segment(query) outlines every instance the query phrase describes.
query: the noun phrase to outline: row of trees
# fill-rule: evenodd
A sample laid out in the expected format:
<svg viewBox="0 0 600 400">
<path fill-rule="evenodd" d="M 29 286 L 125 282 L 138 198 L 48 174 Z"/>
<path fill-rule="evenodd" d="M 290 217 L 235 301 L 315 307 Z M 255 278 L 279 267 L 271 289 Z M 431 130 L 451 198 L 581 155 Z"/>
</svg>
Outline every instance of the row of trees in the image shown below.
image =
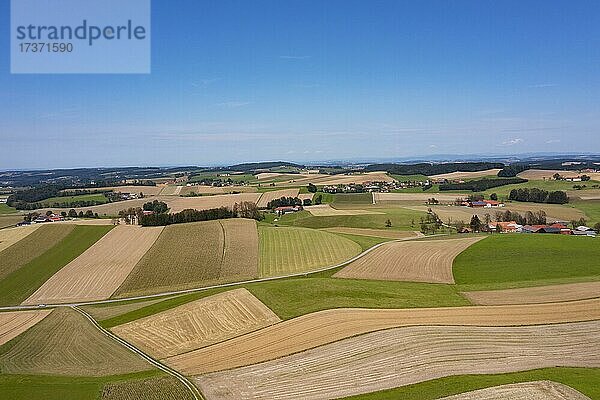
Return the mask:
<svg viewBox="0 0 600 400">
<path fill-rule="evenodd" d="M 236 203 L 231 209 L 222 207 L 205 210 L 186 209 L 177 213 L 157 213 L 144 215 L 143 210 L 139 208 L 133 212 L 142 226 L 161 226 L 182 223 L 234 218 L 246 218 L 262 220 L 264 217 L 255 204 L 251 202 Z M 133 214 L 131 212 L 123 211 L 123 217 Z"/>
<path fill-rule="evenodd" d="M 562 191 L 555 191 L 549 192 L 545 190 L 537 188 L 522 188 L 510 190 L 509 198 L 511 200 L 525 202 L 527 202 L 557 204 L 565 204 L 569 202 L 569 199 L 566 192 Z"/>
<path fill-rule="evenodd" d="M 81 211 L 78 212 L 74 209 L 70 209 L 68 212 L 64 211 L 60 211 L 60 215 L 64 218 L 70 217 L 71 218 L 99 218 L 99 214 L 87 209 L 85 212 Z M 31 213 L 27 213 L 24 217 L 24 221 L 29 222 L 33 221 L 43 214 L 36 212 Z M 53 214 L 53 211 L 48 210 L 44 215 L 49 216 Z"/>
</svg>

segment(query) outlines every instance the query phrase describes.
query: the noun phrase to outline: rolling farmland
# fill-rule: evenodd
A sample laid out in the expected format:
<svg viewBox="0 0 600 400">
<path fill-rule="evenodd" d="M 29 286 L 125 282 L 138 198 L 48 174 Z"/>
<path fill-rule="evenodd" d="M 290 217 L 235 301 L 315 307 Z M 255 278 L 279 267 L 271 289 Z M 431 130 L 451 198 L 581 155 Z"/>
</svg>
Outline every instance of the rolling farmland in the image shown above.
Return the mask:
<svg viewBox="0 0 600 400">
<path fill-rule="evenodd" d="M 13 233 L 23 233 L 30 232 L 25 237 L 0 252 L 0 279 L 4 278 L 21 267 L 38 257 L 58 243 L 74 230 L 74 226 L 58 225 L 36 225 L 36 227 L 32 230 L 27 227 L 11 228 L 7 236 L 13 236 Z M 2 230 L 0 234 L 4 234 L 4 230 Z"/>
<path fill-rule="evenodd" d="M 526 304 L 531 303 L 541 303 L 587 299 L 600 297 L 600 281 L 594 282 L 587 282 L 568 284 L 542 286 L 525 288 L 483 291 L 464 292 L 464 295 L 475 304 L 484 305 Z"/>
<path fill-rule="evenodd" d="M 29 226 L 18 227 L 3 229 L 0 230 L 0 255 L 2 251 L 16 243 L 27 236 L 32 233 L 42 225 L 31 225 Z"/>
<path fill-rule="evenodd" d="M 142 258 L 114 295 L 120 297 L 152 293 L 227 282 L 243 277 L 258 276 L 258 241 L 256 237 L 256 222 L 252 220 L 240 220 L 233 221 L 210 221 L 167 226 L 154 244 Z M 227 265 L 222 261 L 227 259 Z M 241 243 L 234 244 L 237 240 Z"/>
<path fill-rule="evenodd" d="M 455 257 L 471 245 L 482 239 L 479 237 L 467 238 L 445 240 L 394 242 L 385 244 L 361 258 L 357 259 L 333 276 L 339 278 L 389 280 L 397 280 L 436 283 L 454 283 L 452 272 L 452 263 Z"/>
<path fill-rule="evenodd" d="M 457 395 L 446 397 L 439 400 L 478 400 L 482 399 L 491 400 L 502 400 L 506 399 L 517 400 L 542 399 L 553 400 L 590 400 L 589 398 L 572 388 L 552 381 L 536 381 L 530 382 L 503 385 L 474 391 Z"/>
<path fill-rule="evenodd" d="M 260 248 L 259 267 L 261 276 L 274 276 L 292 273 L 309 271 L 328 266 L 332 266 L 349 259 L 361 252 L 360 246 L 351 240 L 327 232 L 301 228 L 283 227 L 266 227 L 259 227 Z"/>
<path fill-rule="evenodd" d="M 112 382 L 104 385 L 101 395 L 101 400 L 192 400 L 194 399 L 189 390 L 186 389 L 181 382 L 170 376 L 161 377 Z"/>
<path fill-rule="evenodd" d="M 235 289 L 191 302 L 164 312 L 160 313 L 112 328 L 113 332 L 157 358 L 163 358 L 187 352 L 216 343 L 271 325 L 280 321 L 275 314 L 245 289 Z"/>
<path fill-rule="evenodd" d="M 455 179 L 468 179 L 479 178 L 489 176 L 497 176 L 501 169 L 490 169 L 488 170 L 470 172 L 466 172 L 460 171 L 449 173 L 434 175 L 430 176 L 430 178 L 435 179 L 446 179 L 450 180 Z"/>
<path fill-rule="evenodd" d="M 22 311 L 6 312 L 0 313 L 0 345 L 4 344 L 27 330 L 42 320 L 51 313 L 51 310 L 35 310 L 31 311 Z"/>
<path fill-rule="evenodd" d="M 270 201 L 284 197 L 289 197 L 296 198 L 299 194 L 299 189 L 285 189 L 281 190 L 263 192 L 260 198 L 257 203 L 258 208 L 266 208 Z"/>
<path fill-rule="evenodd" d="M 334 228 L 330 228 L 324 229 L 328 232 L 363 236 L 378 237 L 392 239 L 405 239 L 414 238 L 418 237 L 423 236 L 420 232 L 406 231 L 402 231 L 379 229 L 352 228 L 342 227 L 336 227 Z"/>
<path fill-rule="evenodd" d="M 202 210 L 223 207 L 232 208 L 235 203 L 248 202 L 256 203 L 262 195 L 259 193 L 242 193 L 238 194 L 227 194 L 210 196 L 196 197 L 174 197 L 171 199 L 164 199 L 170 208 L 170 212 L 174 213 L 179 212 L 185 209 L 191 209 Z"/>
<path fill-rule="evenodd" d="M 464 194 L 446 193 L 435 193 L 423 192 L 421 193 L 373 193 L 375 202 L 377 204 L 384 203 L 413 202 L 426 202 L 429 198 L 434 198 L 439 201 L 448 202 L 452 202 L 458 198 L 466 197 Z"/>
<path fill-rule="evenodd" d="M 600 367 L 600 350 L 596 344 L 600 334 L 600 323 L 596 322 L 520 327 L 482 327 L 426 326 L 400 328 L 376 332 L 351 338 L 277 360 L 233 370 L 196 377 L 199 385 L 208 398 L 231 399 L 286 399 L 299 398 L 317 400 L 335 398 L 396 387 L 452 375 L 509 372 L 560 365 L 578 367 Z"/>
<path fill-rule="evenodd" d="M 383 214 L 383 212 L 377 211 L 354 209 L 337 209 L 332 207 L 328 204 L 323 204 L 321 205 L 308 206 L 304 208 L 313 215 L 318 217 L 341 216 L 369 215 L 376 214 Z"/>
<path fill-rule="evenodd" d="M 557 173 L 563 177 L 568 178 L 572 178 L 584 175 L 590 176 L 591 180 L 600 180 L 600 173 L 580 173 L 576 171 L 554 170 L 529 169 L 522 172 L 516 176 L 526 179 L 535 180 L 552 180 L 554 175 Z"/>
<path fill-rule="evenodd" d="M 122 225 L 114 228 L 77 258 L 69 263 L 54 275 L 22 304 L 29 305 L 48 303 L 53 304 L 99 300 L 109 298 L 122 283 L 142 257 L 153 244 L 161 233 L 164 227 L 145 227 Z"/>
<path fill-rule="evenodd" d="M 16 374 L 43 374 L 77 376 L 104 376 L 152 369 L 151 365 L 136 355 L 102 334 L 87 320 L 75 311 L 67 308 L 54 309 L 50 315 L 10 342 L 0 347 L 0 369 L 3 373 Z"/>
<path fill-rule="evenodd" d="M 191 375 L 196 375 L 254 364 L 274 359 L 320 346 L 350 337 L 374 331 L 399 327 L 426 325 L 510 326 L 517 325 L 552 324 L 595 320 L 600 318 L 600 299 L 572 302 L 525 305 L 426 308 L 410 309 L 341 309 L 327 310 L 305 315 L 208 347 L 170 358 L 165 361 L 172 367 Z"/>
</svg>

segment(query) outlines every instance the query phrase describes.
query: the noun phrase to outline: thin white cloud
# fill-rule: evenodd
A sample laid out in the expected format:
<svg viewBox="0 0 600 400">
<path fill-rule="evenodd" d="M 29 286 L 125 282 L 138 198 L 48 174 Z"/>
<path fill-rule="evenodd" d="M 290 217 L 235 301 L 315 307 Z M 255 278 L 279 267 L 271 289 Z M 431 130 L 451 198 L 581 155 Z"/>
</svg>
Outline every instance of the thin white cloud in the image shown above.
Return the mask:
<svg viewBox="0 0 600 400">
<path fill-rule="evenodd" d="M 191 82 L 191 86 L 197 88 L 204 88 L 219 80 L 218 78 L 214 78 L 212 79 L 202 79 L 195 81 Z"/>
<path fill-rule="evenodd" d="M 311 58 L 311 56 L 307 55 L 280 55 L 279 57 L 280 59 L 291 60 L 303 60 Z"/>
<path fill-rule="evenodd" d="M 506 146 L 510 146 L 522 143 L 524 140 L 521 138 L 512 138 L 514 139 L 510 139 L 502 143 L 502 144 Z"/>
<path fill-rule="evenodd" d="M 559 86 L 555 83 L 541 83 L 539 84 L 534 84 L 529 86 L 529 88 L 547 88 Z"/>
<path fill-rule="evenodd" d="M 562 141 L 558 139 L 551 139 L 549 140 L 548 140 L 544 143 L 549 144 L 559 143 Z"/>
<path fill-rule="evenodd" d="M 225 102 L 218 103 L 215 105 L 222 107 L 233 108 L 242 107 L 251 104 L 251 102 L 245 101 L 229 101 Z"/>
</svg>

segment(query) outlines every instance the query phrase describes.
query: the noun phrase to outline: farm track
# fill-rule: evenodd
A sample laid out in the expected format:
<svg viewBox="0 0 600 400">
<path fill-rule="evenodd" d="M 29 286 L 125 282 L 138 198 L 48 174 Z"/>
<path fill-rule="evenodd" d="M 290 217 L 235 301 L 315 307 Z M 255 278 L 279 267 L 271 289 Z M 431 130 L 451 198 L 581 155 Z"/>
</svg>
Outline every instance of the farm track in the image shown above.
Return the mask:
<svg viewBox="0 0 600 400">
<path fill-rule="evenodd" d="M 520 304 L 542 303 L 590 299 L 600 297 L 600 281 L 596 282 L 588 282 L 542 286 L 525 288 L 483 291 L 464 292 L 463 295 L 475 304 L 482 305 L 497 305 Z"/>
<path fill-rule="evenodd" d="M 198 388 L 183 375 L 158 361 L 146 354 L 131 344 L 115 335 L 109 331 L 101 327 L 93 317 L 83 310 L 76 306 L 71 308 L 79 313 L 91 322 L 95 329 L 108 338 L 119 343 L 122 346 L 141 357 L 144 360 L 153 366 L 166 373 L 172 376 L 182 383 L 191 394 L 195 400 L 203 400 L 203 397 Z"/>
<path fill-rule="evenodd" d="M 61 269 L 42 285 L 39 289 L 22 303 L 26 305 L 45 303 L 58 303 L 100 300 L 109 298 L 128 276 L 139 261 L 158 238 L 164 227 L 144 227 L 120 225 L 110 231 L 79 256 Z"/>
<path fill-rule="evenodd" d="M 271 360 L 365 333 L 393 328 L 423 325 L 449 325 L 488 326 L 492 327 L 505 326 L 547 324 L 555 324 L 596 320 L 600 319 L 600 299 L 573 302 L 526 305 L 452 307 L 403 309 L 332 309 L 303 315 L 227 341 L 165 360 L 170 366 L 190 375 L 196 375 L 239 367 Z"/>
<path fill-rule="evenodd" d="M 234 289 L 182 305 L 157 314 L 114 327 L 111 331 L 146 352 L 159 359 L 179 354 L 207 346 L 216 343 L 277 323 L 281 320 L 267 307 L 245 289 Z"/>
<path fill-rule="evenodd" d="M 506 373 L 554 366 L 587 367 L 600 367 L 600 348 L 596 345 L 600 337 L 600 321 L 578 323 L 517 327 L 420 326 L 385 330 L 351 338 L 279 359 L 251 366 L 195 377 L 196 382 L 208 399 L 233 400 L 256 399 L 282 400 L 286 399 L 321 400 L 336 398 L 398 387 L 453 375 Z"/>
<path fill-rule="evenodd" d="M 514 400 L 533 400 L 537 399 L 554 400 L 590 400 L 589 398 L 571 387 L 558 383 L 550 381 L 535 381 L 521 383 L 502 385 L 473 391 L 446 397 L 438 400 L 503 400 L 507 399 Z"/>
<path fill-rule="evenodd" d="M 29 311 L 11 312 L 4 313 L 0 313 L 0 345 L 4 344 L 27 330 L 42 320 L 51 313 L 51 310 L 33 310 Z"/>
<path fill-rule="evenodd" d="M 471 245 L 482 239 L 481 237 L 468 238 L 428 241 L 424 240 L 420 241 L 390 242 L 366 256 L 350 264 L 333 276 L 337 278 L 387 280 L 423 282 L 434 283 L 454 283 L 452 268 L 454 258 Z"/>
</svg>

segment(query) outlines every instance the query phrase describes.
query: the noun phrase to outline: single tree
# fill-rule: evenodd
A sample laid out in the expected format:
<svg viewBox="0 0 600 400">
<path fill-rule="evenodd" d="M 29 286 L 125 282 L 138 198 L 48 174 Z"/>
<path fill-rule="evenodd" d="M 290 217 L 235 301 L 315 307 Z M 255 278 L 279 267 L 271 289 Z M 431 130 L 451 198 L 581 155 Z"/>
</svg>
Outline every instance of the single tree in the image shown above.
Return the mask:
<svg viewBox="0 0 600 400">
<path fill-rule="evenodd" d="M 387 219 L 385 223 L 385 225 L 388 229 L 389 228 L 392 226 L 392 223 L 390 219 Z"/>
</svg>

